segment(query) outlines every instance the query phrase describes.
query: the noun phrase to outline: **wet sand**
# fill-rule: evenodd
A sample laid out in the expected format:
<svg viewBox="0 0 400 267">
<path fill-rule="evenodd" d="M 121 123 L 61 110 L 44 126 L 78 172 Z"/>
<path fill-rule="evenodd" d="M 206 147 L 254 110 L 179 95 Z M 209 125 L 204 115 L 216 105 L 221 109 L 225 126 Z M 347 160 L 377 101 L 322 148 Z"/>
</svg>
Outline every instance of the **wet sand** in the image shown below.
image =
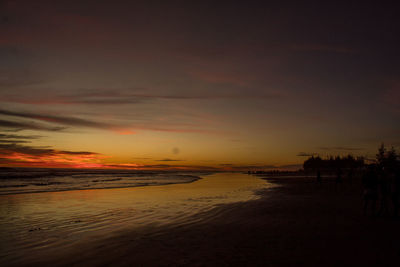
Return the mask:
<svg viewBox="0 0 400 267">
<path fill-rule="evenodd" d="M 316 185 L 313 178 L 282 178 L 267 179 L 280 186 L 259 191 L 259 199 L 242 202 L 220 205 L 210 210 L 194 214 L 182 224 L 156 225 L 149 225 L 133 229 L 111 237 L 85 242 L 65 250 L 61 255 L 45 255 L 29 263 L 34 265 L 91 266 L 111 265 L 126 266 L 299 266 L 398 266 L 400 262 L 400 221 L 387 218 L 372 218 L 362 215 L 361 188 L 358 180 L 351 184 L 345 183 L 336 190 L 332 181 L 325 180 L 321 186 Z"/>
<path fill-rule="evenodd" d="M 270 186 L 266 181 L 250 176 L 237 173 L 217 173 L 204 176 L 199 180 L 189 183 L 113 189 L 71 190 L 59 192 L 50 192 L 19 194 L 0 196 L 0 227 L 1 231 L 0 254 L 0 265 L 5 265 L 54 264 L 68 263 L 71 259 L 76 259 L 74 255 L 64 261 L 58 261 L 69 251 L 74 254 L 92 250 L 97 253 L 96 245 L 112 243 L 119 244 L 119 236 L 124 235 L 130 231 L 136 231 L 140 236 L 148 232 L 155 233 L 171 226 L 180 227 L 187 225 L 193 225 L 198 221 L 210 216 L 208 212 L 221 205 L 260 198 L 253 191 Z"/>
</svg>

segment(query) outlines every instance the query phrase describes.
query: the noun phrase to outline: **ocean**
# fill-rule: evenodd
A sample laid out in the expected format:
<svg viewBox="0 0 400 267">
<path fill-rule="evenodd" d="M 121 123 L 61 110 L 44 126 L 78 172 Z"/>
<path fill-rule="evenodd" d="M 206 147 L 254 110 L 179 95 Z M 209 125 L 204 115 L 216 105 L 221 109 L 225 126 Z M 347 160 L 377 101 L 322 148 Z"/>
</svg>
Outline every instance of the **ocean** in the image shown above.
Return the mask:
<svg viewBox="0 0 400 267">
<path fill-rule="evenodd" d="M 100 170 L 96 169 L 92 170 L 84 169 L 62 169 L 18 168 L 0 168 L 0 195 L 16 194 L 21 193 L 27 193 L 48 192 L 74 190 L 95 189 L 118 188 L 157 185 L 161 185 L 192 182 L 199 179 L 199 175 L 203 175 L 207 173 L 191 172 L 153 171 L 114 170 Z"/>
</svg>

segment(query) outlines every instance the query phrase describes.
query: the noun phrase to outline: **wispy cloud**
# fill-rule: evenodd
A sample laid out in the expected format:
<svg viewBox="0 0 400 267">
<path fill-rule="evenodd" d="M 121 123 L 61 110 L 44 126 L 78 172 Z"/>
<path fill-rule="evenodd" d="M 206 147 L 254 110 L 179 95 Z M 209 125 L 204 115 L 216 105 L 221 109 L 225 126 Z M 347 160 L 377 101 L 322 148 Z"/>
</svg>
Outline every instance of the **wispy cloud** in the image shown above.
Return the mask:
<svg viewBox="0 0 400 267">
<path fill-rule="evenodd" d="M 95 164 L 99 165 L 105 156 L 94 152 L 84 151 L 75 151 L 57 150 L 52 148 L 31 146 L 15 142 L 11 143 L 0 139 L 0 163 L 11 165 L 20 166 L 45 167 L 84 167 L 93 166 L 89 164 Z"/>
<path fill-rule="evenodd" d="M 218 170 L 218 168 L 209 166 L 187 165 L 155 164 L 123 163 L 107 163 L 103 161 L 108 157 L 98 153 L 87 151 L 72 151 L 58 150 L 51 148 L 46 148 L 23 145 L 17 143 L 11 144 L 0 142 L 0 164 L 8 166 L 40 167 L 85 168 L 122 169 L 149 170 Z"/>
<path fill-rule="evenodd" d="M 18 153 L 33 156 L 42 156 L 65 155 L 98 155 L 98 153 L 82 151 L 61 151 L 49 148 L 37 147 L 32 146 L 22 145 L 17 142 L 18 143 L 12 143 L 4 142 L 0 141 L 0 151 L 1 149 L 3 155 Z"/>
<path fill-rule="evenodd" d="M 357 151 L 364 150 L 363 148 L 355 147 L 336 146 L 332 146 L 334 147 L 319 147 L 318 149 L 322 150 L 331 151 Z"/>
<path fill-rule="evenodd" d="M 11 129 L 15 131 L 26 130 L 30 130 L 51 131 L 61 131 L 66 129 L 66 127 L 54 127 L 36 123 L 37 122 L 22 122 L 18 121 L 0 120 L 0 128 L 5 129 Z"/>
<path fill-rule="evenodd" d="M 0 143 L 13 144 L 20 144 L 31 143 L 31 141 L 25 140 L 20 140 L 4 139 L 0 139 Z"/>
<path fill-rule="evenodd" d="M 168 162 L 174 162 L 183 161 L 185 160 L 178 159 L 174 159 L 166 158 L 164 159 L 157 160 L 155 161 Z"/>
<path fill-rule="evenodd" d="M 79 127 L 92 128 L 112 131 L 119 134 L 134 134 L 136 130 L 151 131 L 186 133 L 202 133 L 211 134 L 209 133 L 217 134 L 221 132 L 199 128 L 194 125 L 176 124 L 166 123 L 158 125 L 150 121 L 146 123 L 131 123 L 127 122 L 123 125 L 116 123 L 106 123 L 74 117 L 60 116 L 30 112 L 21 112 L 5 110 L 0 110 L 0 115 L 5 116 L 8 118 L 17 118 L 34 120 L 34 122 L 30 121 L 12 120 L 0 120 L 0 128 L 19 130 L 31 130 L 54 131 L 60 131 L 68 129 L 68 127 Z M 51 126 L 51 124 L 61 125 L 59 126 Z M 42 123 L 35 122 L 37 121 Z"/>
<path fill-rule="evenodd" d="M 3 115 L 17 117 L 32 119 L 46 122 L 60 124 L 70 126 L 75 126 L 106 129 L 113 127 L 109 124 L 103 123 L 72 117 L 56 116 L 52 115 L 26 112 L 17 112 L 5 110 L 0 110 L 0 115 Z"/>
<path fill-rule="evenodd" d="M 157 92 L 147 93 L 141 91 L 155 91 L 148 88 L 138 88 L 126 89 L 116 88 L 114 89 L 79 89 L 84 93 L 68 94 L 55 94 L 49 89 L 44 89 L 36 95 L 27 97 L 22 94 L 15 94 L 11 92 L 7 94 L 3 93 L 0 97 L 0 101 L 6 102 L 28 104 L 36 104 L 40 105 L 44 104 L 65 105 L 97 105 L 136 104 L 158 100 L 179 100 L 183 101 L 194 100 L 226 99 L 255 98 L 266 98 L 264 99 L 278 98 L 282 96 L 280 93 L 276 92 L 257 94 L 249 94 L 245 92 L 241 92 L 231 93 L 233 92 L 217 93 L 215 91 L 205 92 L 193 92 L 185 94 L 181 93 L 179 94 L 175 93 L 163 94 Z"/>
<path fill-rule="evenodd" d="M 19 139 L 30 140 L 42 138 L 44 136 L 36 135 L 24 135 L 8 134 L 4 134 L 0 133 L 0 139 Z"/>
<path fill-rule="evenodd" d="M 58 150 L 51 147 L 41 147 L 28 145 L 20 141 L 29 141 L 30 136 L 26 136 L 28 140 L 18 139 L 0 139 L 0 164 L 8 166 L 52 167 L 75 168 L 105 168 L 126 169 L 149 170 L 202 170 L 207 171 L 230 170 L 236 171 L 241 170 L 261 170 L 284 169 L 291 169 L 299 167 L 298 165 L 285 165 L 281 166 L 256 164 L 258 165 L 238 165 L 227 163 L 218 165 L 219 167 L 199 165 L 186 165 L 181 163 L 177 164 L 142 164 L 133 162 L 127 163 L 109 163 L 105 162 L 106 156 L 95 152 L 87 151 L 80 151 Z M 165 158 L 166 159 L 154 160 L 161 162 L 182 162 L 186 160 Z"/>
</svg>

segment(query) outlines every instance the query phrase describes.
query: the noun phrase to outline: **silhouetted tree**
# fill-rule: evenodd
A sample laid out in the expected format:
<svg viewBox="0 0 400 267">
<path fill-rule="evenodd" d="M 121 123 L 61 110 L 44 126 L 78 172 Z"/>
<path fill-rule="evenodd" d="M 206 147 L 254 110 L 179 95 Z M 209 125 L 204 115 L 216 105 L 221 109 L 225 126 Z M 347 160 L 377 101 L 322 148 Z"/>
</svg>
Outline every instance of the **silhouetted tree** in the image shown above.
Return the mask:
<svg viewBox="0 0 400 267">
<path fill-rule="evenodd" d="M 339 169 L 347 170 L 360 168 L 364 166 L 364 158 L 360 157 L 356 158 L 351 155 L 343 157 L 337 156 L 336 157 L 330 156 L 326 159 L 321 159 L 319 156 L 315 157 L 313 156 L 309 158 L 303 163 L 303 167 L 305 171 L 311 171 L 315 172 L 315 171 L 319 170 L 327 172 L 335 172 Z"/>
<path fill-rule="evenodd" d="M 400 191 L 399 184 L 399 179 L 398 173 L 399 165 L 398 156 L 396 151 L 394 147 L 389 150 L 386 149 L 383 143 L 382 143 L 378 150 L 378 152 L 376 155 L 376 159 L 378 172 L 380 199 L 380 206 L 379 215 L 386 215 L 389 211 L 388 201 L 390 196 L 392 200 L 394 211 L 394 216 L 397 216 L 399 204 Z"/>
</svg>

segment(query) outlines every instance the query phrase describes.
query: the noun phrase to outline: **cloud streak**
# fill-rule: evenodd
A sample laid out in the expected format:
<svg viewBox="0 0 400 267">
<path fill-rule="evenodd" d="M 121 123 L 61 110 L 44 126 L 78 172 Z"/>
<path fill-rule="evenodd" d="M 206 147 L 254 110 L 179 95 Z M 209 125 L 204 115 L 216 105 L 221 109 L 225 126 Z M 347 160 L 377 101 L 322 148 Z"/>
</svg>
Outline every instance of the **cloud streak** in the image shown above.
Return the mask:
<svg viewBox="0 0 400 267">
<path fill-rule="evenodd" d="M 74 117 L 60 116 L 36 113 L 34 112 L 19 112 L 0 109 L 0 115 L 15 118 L 35 120 L 34 122 L 30 121 L 12 120 L 0 120 L 0 128 L 19 130 L 30 130 L 53 131 L 62 131 L 68 129 L 68 127 L 91 128 L 105 130 L 110 130 L 116 133 L 124 135 L 125 134 L 134 134 L 136 130 L 181 133 L 193 133 L 218 134 L 221 132 L 200 128 L 193 125 L 176 124 L 176 125 L 166 122 L 157 127 L 158 123 L 127 123 L 123 125 L 116 123 L 106 123 L 90 120 Z M 46 124 L 56 124 L 60 126 L 52 126 Z M 35 122 L 36 121 L 42 122 L 41 123 Z"/>
<path fill-rule="evenodd" d="M 364 150 L 363 148 L 355 147 L 336 146 L 332 146 L 334 147 L 319 147 L 318 149 L 322 150 L 331 151 L 357 151 Z"/>
<path fill-rule="evenodd" d="M 34 122 L 21 122 L 17 121 L 1 120 L 0 118 L 0 128 L 7 129 L 13 129 L 14 131 L 27 130 L 51 131 L 53 132 L 65 130 L 67 128 L 65 127 L 56 127 L 48 126 Z"/>
<path fill-rule="evenodd" d="M 98 153 L 87 151 L 75 151 L 59 150 L 51 148 L 47 148 L 30 146 L 18 143 L 9 143 L 0 141 L 0 164 L 8 166 L 41 167 L 84 168 L 122 169 L 149 170 L 217 170 L 218 168 L 208 166 L 186 165 L 154 164 L 121 163 L 105 163 L 104 161 L 107 157 Z M 159 161 L 182 161 L 180 160 L 175 160 L 168 159 Z"/>
<path fill-rule="evenodd" d="M 36 113 L 21 112 L 17 112 L 4 110 L 0 110 L 0 115 L 2 115 L 32 119 L 52 123 L 60 124 L 70 126 L 74 126 L 85 127 L 105 129 L 112 128 L 110 124 L 103 123 L 82 119 L 81 118 L 69 117 L 49 115 L 40 114 Z"/>
<path fill-rule="evenodd" d="M 30 140 L 39 139 L 43 137 L 44 136 L 36 135 L 23 135 L 7 134 L 1 134 L 0 132 L 0 139 L 19 139 Z"/>
<path fill-rule="evenodd" d="M 164 159 L 157 160 L 155 161 L 168 162 L 174 162 L 183 161 L 185 160 L 178 159 L 174 159 L 166 158 Z"/>
<path fill-rule="evenodd" d="M 43 167 L 74 167 L 78 168 L 83 167 L 98 166 L 105 157 L 105 156 L 94 152 L 84 151 L 74 151 L 58 150 L 51 148 L 30 146 L 16 142 L 11 143 L 0 139 L 0 163 L 9 165 L 20 166 Z"/>
<path fill-rule="evenodd" d="M 91 89 L 81 89 L 84 93 L 64 95 L 51 95 L 51 90 L 45 90 L 34 96 L 27 98 L 23 95 L 7 94 L 0 95 L 0 101 L 25 104 L 35 104 L 39 105 L 43 104 L 66 105 L 97 105 L 136 104 L 158 100 L 179 100 L 183 101 L 194 100 L 215 100 L 252 98 L 263 99 L 274 99 L 283 96 L 277 92 L 254 94 L 247 94 L 246 92 L 228 93 L 204 92 L 184 94 L 170 93 L 171 94 L 149 93 L 139 93 L 136 91 L 152 91 L 148 88 L 140 88 L 136 89 L 115 89 L 111 90 Z"/>
</svg>

